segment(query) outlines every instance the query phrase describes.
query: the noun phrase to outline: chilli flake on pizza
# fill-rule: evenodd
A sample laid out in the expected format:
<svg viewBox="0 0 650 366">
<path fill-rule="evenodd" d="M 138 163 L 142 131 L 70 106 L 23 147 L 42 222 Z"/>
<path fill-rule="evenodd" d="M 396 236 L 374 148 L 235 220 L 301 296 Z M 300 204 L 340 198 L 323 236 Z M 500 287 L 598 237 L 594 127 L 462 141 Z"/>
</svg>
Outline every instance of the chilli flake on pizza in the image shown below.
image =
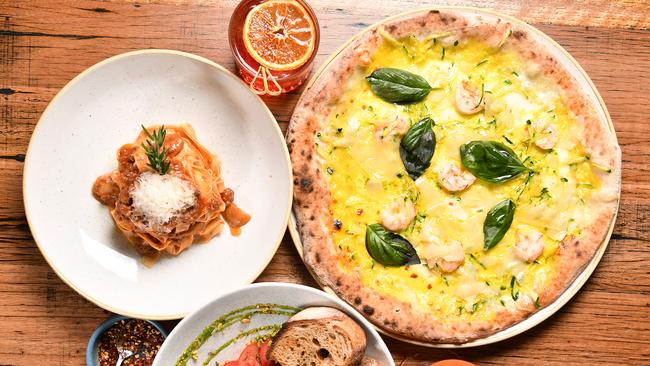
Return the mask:
<svg viewBox="0 0 650 366">
<path fill-rule="evenodd" d="M 604 241 L 616 212 L 620 181 L 620 151 L 605 113 L 600 113 L 581 85 L 540 40 L 540 35 L 521 23 L 470 11 L 436 10 L 415 12 L 389 20 L 362 33 L 337 54 L 306 91 L 295 110 L 287 135 L 295 176 L 295 210 L 306 263 L 321 285 L 329 287 L 388 333 L 427 343 L 461 343 L 487 336 L 519 322 L 555 300 L 589 262 Z"/>
</svg>

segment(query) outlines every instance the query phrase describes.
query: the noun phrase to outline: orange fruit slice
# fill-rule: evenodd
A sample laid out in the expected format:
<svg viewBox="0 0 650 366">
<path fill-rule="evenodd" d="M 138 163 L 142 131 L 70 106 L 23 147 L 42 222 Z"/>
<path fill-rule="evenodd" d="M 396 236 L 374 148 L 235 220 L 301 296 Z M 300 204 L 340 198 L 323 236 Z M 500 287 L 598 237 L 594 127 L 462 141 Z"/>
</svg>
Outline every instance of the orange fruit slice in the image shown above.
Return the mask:
<svg viewBox="0 0 650 366">
<path fill-rule="evenodd" d="M 247 15 L 243 29 L 243 36 L 246 49 L 255 61 L 271 70 L 291 70 L 296 69 L 306 63 L 314 51 L 315 45 L 315 27 L 312 19 L 305 8 L 298 1 L 286 0 L 270 0 L 262 3 L 254 7 Z"/>
</svg>

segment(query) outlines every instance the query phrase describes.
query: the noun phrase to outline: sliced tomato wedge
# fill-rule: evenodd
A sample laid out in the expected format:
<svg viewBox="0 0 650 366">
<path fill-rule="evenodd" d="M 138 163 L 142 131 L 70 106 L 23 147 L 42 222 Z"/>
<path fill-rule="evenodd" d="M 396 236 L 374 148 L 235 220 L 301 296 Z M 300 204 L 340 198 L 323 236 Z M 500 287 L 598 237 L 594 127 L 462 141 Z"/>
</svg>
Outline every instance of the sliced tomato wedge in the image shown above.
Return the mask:
<svg viewBox="0 0 650 366">
<path fill-rule="evenodd" d="M 268 359 L 267 357 L 267 353 L 269 348 L 270 340 L 269 340 L 260 344 L 259 349 L 259 358 L 261 366 L 274 366 L 275 362 Z"/>
<path fill-rule="evenodd" d="M 251 343 L 244 349 L 240 356 L 238 361 L 240 366 L 261 366 L 259 358 L 259 345 L 256 343 Z"/>
<path fill-rule="evenodd" d="M 230 361 L 225 363 L 223 366 L 240 366 L 240 365 L 238 360 L 234 360 L 236 361 Z"/>
</svg>

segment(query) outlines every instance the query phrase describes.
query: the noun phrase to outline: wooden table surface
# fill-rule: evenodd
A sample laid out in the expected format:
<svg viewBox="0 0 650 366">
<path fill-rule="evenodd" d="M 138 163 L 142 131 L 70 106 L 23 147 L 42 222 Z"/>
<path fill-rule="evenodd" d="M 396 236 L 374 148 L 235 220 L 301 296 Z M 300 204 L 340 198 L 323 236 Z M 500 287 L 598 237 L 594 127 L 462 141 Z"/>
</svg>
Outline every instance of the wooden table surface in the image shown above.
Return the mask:
<svg viewBox="0 0 650 366">
<path fill-rule="evenodd" d="M 83 299 L 57 277 L 42 257 L 30 234 L 23 209 L 21 188 L 24 155 L 32 132 L 43 110 L 58 91 L 77 74 L 93 64 L 116 54 L 143 48 L 177 49 L 207 57 L 234 71 L 234 64 L 227 43 L 227 25 L 236 0 L 79 1 L 43 0 L 34 1 L 0 0 L 0 365 L 83 365 L 87 339 L 95 327 L 111 314 Z M 494 9 L 520 18 L 538 27 L 556 40 L 576 58 L 592 78 L 609 108 L 623 153 L 623 183 L 619 215 L 610 244 L 598 268 L 583 289 L 560 311 L 537 327 L 515 338 L 493 345 L 468 350 L 435 350 L 411 345 L 385 338 L 398 365 L 427 365 L 442 358 L 464 358 L 481 365 L 512 364 L 601 364 L 650 365 L 650 163 L 650 12 L 650 4 L 645 0 L 578 2 L 533 0 L 523 1 L 450 1 L 447 5 L 473 5 Z M 376 0 L 311 0 L 321 25 L 322 38 L 316 64 L 320 63 L 344 41 L 373 22 L 406 10 L 435 5 L 437 1 L 415 0 L 380 1 Z M 257 281 L 281 281 L 316 285 L 302 264 L 287 233 L 276 256 Z M 301 90 L 266 101 L 284 131 Z"/>
</svg>

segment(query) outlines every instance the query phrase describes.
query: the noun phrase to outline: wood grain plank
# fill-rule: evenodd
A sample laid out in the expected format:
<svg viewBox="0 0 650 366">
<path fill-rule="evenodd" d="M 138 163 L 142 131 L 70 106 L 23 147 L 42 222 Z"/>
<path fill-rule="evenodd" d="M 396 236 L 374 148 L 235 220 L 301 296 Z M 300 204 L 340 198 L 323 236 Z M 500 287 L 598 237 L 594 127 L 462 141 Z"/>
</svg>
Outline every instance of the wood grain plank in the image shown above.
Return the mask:
<svg viewBox="0 0 650 366">
<path fill-rule="evenodd" d="M 171 48 L 199 54 L 215 61 L 234 71 L 234 65 L 226 40 L 227 24 L 236 0 L 80 1 L 0 1 L 0 310 L 0 365 L 83 365 L 86 340 L 94 327 L 111 314 L 88 302 L 61 281 L 43 259 L 29 232 L 22 203 L 22 169 L 29 138 L 40 115 L 57 92 L 71 79 L 86 68 L 112 55 L 143 48 Z M 646 101 L 650 90 L 650 5 L 648 1 L 594 1 L 571 3 L 559 0 L 543 1 L 482 1 L 446 1 L 450 5 L 471 5 L 497 9 L 536 25 L 566 48 L 586 70 L 603 96 L 614 122 L 623 154 L 623 185 L 619 215 L 612 240 L 599 266 L 583 289 L 558 313 L 531 331 L 499 344 L 467 350 L 435 350 L 386 339 L 398 364 L 423 366 L 440 359 L 454 357 L 472 360 L 482 365 L 591 364 L 650 364 L 650 178 L 648 160 L 650 156 L 650 104 Z M 347 39 L 371 23 L 406 10 L 443 3 L 420 0 L 371 1 L 359 0 L 349 3 L 332 0 L 312 1 L 320 21 L 322 36 L 316 64 L 320 63 Z M 315 284 L 303 265 L 287 233 L 276 256 L 258 280 Z M 284 131 L 301 90 L 280 97 L 265 99 Z M 170 329 L 176 322 L 165 322 Z"/>
</svg>

